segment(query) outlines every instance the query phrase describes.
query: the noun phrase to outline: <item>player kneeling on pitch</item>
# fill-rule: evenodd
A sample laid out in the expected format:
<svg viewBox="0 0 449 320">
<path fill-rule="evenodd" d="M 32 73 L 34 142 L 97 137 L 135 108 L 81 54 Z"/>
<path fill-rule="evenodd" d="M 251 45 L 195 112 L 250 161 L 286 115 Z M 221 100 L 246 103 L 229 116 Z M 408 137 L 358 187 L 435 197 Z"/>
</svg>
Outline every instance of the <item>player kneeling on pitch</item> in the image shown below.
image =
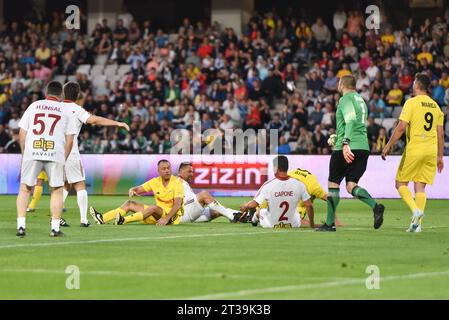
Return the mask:
<svg viewBox="0 0 449 320">
<path fill-rule="evenodd" d="M 267 228 L 297 228 L 301 226 L 301 218 L 297 213 L 297 209 L 300 199 L 306 208 L 307 213 L 309 217 L 310 225 L 314 227 L 314 212 L 312 202 L 304 184 L 296 179 L 291 178 L 287 173 L 289 165 L 287 157 L 283 156 L 279 156 L 274 159 L 273 166 L 275 177 L 263 184 L 257 193 L 254 199 L 246 203 L 241 205 L 240 209 L 242 213 L 247 213 L 249 210 L 259 208 L 265 201 L 267 204 L 267 208 L 260 209 L 253 215 L 252 222 L 254 226 L 259 222 L 262 227 Z"/>
<path fill-rule="evenodd" d="M 119 207 L 102 214 L 90 206 L 90 213 L 98 224 L 103 224 L 114 220 L 114 224 L 119 225 L 135 222 L 141 222 L 145 224 L 168 225 L 172 224 L 175 225 L 180 223 L 184 210 L 183 201 L 184 195 L 183 186 L 180 180 L 176 177 L 172 175 L 171 166 L 167 160 L 160 160 L 157 165 L 159 176 L 150 180 L 139 186 L 129 189 L 129 197 L 133 197 L 139 195 L 150 192 L 154 193 L 156 205 L 149 206 L 130 200 L 127 201 Z M 134 212 L 130 215 L 127 215 L 128 212 Z"/>
<path fill-rule="evenodd" d="M 225 208 L 206 191 L 195 194 L 190 186 L 190 184 L 193 178 L 194 171 L 191 163 L 187 162 L 184 162 L 180 164 L 178 172 L 179 179 L 183 185 L 184 191 L 184 214 L 181 219 L 180 223 L 201 222 L 208 222 L 220 216 L 224 216 L 232 222 L 235 215 L 240 215 L 240 212 L 229 208 Z"/>
</svg>

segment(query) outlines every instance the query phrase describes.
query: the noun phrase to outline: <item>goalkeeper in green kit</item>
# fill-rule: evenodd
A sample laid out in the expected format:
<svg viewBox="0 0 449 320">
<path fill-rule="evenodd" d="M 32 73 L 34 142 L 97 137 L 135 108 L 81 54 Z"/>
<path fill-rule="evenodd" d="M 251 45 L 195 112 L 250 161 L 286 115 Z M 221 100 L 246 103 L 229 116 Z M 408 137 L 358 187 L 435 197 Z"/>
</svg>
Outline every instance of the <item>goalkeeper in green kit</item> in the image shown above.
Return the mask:
<svg viewBox="0 0 449 320">
<path fill-rule="evenodd" d="M 327 195 L 327 216 L 326 223 L 315 231 L 337 231 L 334 223 L 336 210 L 340 199 L 339 194 L 341 181 L 345 178 L 347 191 L 355 197 L 365 203 L 373 210 L 374 220 L 374 228 L 379 229 L 383 222 L 383 216 L 385 208 L 382 204 L 378 204 L 371 196 L 368 191 L 358 185 L 359 180 L 365 172 L 370 151 L 367 134 L 366 123 L 368 110 L 365 101 L 355 90 L 356 81 L 353 75 L 346 75 L 341 78 L 338 85 L 338 90 L 342 95 L 338 103 L 336 114 L 336 123 L 337 129 L 335 142 L 330 141 L 335 147 L 330 159 L 328 185 L 329 189 Z"/>
</svg>

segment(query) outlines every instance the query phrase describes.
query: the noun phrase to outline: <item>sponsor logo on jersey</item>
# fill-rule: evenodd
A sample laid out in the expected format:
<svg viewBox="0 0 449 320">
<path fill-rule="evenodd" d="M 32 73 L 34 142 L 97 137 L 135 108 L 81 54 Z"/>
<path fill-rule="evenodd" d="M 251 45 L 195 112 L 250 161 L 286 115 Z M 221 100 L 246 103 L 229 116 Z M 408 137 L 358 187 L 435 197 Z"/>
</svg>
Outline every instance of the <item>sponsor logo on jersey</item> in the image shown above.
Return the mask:
<svg viewBox="0 0 449 320">
<path fill-rule="evenodd" d="M 48 140 L 43 139 L 45 138 L 41 138 L 38 140 L 34 140 L 33 143 L 33 149 L 41 149 L 44 151 L 53 150 L 55 146 L 55 145 L 54 141 Z"/>
</svg>

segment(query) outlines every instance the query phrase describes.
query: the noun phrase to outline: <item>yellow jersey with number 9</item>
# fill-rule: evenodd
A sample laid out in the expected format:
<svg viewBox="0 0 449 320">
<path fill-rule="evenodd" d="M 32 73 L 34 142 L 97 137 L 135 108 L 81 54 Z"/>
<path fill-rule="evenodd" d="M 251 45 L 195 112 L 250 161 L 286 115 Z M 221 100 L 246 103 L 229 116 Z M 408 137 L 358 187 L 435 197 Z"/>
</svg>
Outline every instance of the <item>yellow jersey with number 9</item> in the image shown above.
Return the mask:
<svg viewBox="0 0 449 320">
<path fill-rule="evenodd" d="M 438 141 L 437 126 L 443 126 L 444 115 L 437 103 L 433 99 L 426 95 L 419 95 L 407 100 L 403 108 L 399 119 L 408 123 L 406 135 L 407 139 L 406 151 L 407 155 L 414 155 L 423 154 L 436 157 L 438 149 Z"/>
</svg>

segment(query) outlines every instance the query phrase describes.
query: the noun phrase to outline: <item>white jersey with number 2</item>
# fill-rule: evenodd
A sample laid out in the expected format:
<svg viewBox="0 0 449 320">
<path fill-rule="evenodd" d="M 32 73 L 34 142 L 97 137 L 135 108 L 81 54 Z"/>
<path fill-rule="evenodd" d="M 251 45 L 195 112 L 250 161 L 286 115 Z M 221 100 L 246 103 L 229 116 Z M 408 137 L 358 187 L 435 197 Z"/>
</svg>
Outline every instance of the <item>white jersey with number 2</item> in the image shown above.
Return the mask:
<svg viewBox="0 0 449 320">
<path fill-rule="evenodd" d="M 307 201 L 310 197 L 303 183 L 293 178 L 287 177 L 276 177 L 271 180 L 266 182 L 259 190 L 254 199 L 260 206 L 266 200 L 268 207 L 267 205 L 266 214 L 260 219 L 267 219 L 268 221 L 261 222 L 261 226 L 274 227 L 278 225 L 289 225 L 295 227 L 300 225 L 296 225 L 298 221 L 297 207 L 300 200 Z"/>
<path fill-rule="evenodd" d="M 23 157 L 23 161 L 33 160 L 48 161 L 64 164 L 65 162 L 64 154 L 66 139 L 66 135 L 73 135 L 77 133 L 77 129 L 75 119 L 67 109 L 64 109 L 61 103 L 55 99 L 51 99 L 40 100 L 33 102 L 24 113 L 19 123 L 19 127 L 27 131 L 25 142 L 25 148 Z"/>
</svg>

